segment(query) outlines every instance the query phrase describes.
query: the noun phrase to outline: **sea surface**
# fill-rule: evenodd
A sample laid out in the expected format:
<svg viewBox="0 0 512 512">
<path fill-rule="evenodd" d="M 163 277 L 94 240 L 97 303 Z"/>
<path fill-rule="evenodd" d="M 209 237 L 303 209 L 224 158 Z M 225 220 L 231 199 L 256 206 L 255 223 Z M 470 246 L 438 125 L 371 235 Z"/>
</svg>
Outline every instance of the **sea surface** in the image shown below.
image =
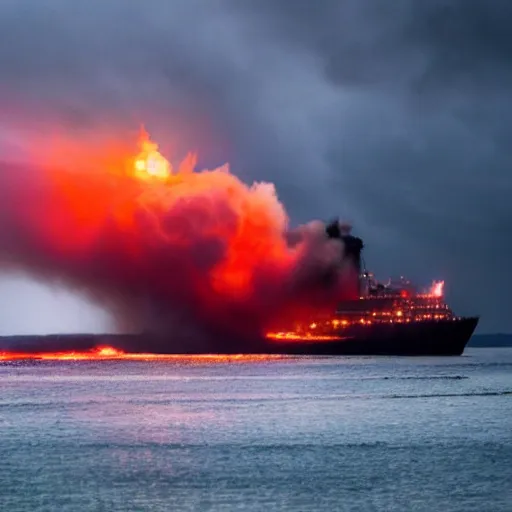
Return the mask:
<svg viewBox="0 0 512 512">
<path fill-rule="evenodd" d="M 388 358 L 382 357 L 293 358 L 260 361 L 206 362 L 200 360 L 89 362 L 0 362 L 0 511 L 228 511 L 443 511 L 512 512 L 512 349 L 468 349 L 463 357 Z"/>
</svg>

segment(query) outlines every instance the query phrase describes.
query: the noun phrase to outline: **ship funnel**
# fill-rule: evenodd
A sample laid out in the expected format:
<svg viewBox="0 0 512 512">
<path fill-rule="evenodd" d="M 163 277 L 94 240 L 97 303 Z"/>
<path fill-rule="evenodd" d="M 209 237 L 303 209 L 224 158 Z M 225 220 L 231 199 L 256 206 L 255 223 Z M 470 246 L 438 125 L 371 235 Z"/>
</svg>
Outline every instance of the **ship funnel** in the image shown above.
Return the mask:
<svg viewBox="0 0 512 512">
<path fill-rule="evenodd" d="M 345 258 L 349 260 L 354 266 L 357 272 L 358 280 L 361 273 L 361 254 L 364 247 L 364 244 L 362 239 L 351 234 L 352 226 L 346 223 L 340 223 L 339 219 L 336 218 L 326 225 L 326 233 L 329 238 L 336 239 L 340 239 L 344 245 L 344 252 Z M 361 285 L 359 282 L 358 288 L 360 291 Z"/>
<path fill-rule="evenodd" d="M 357 270 L 359 275 L 361 271 L 361 253 L 364 246 L 363 242 L 361 238 L 350 235 L 342 235 L 341 238 L 344 244 L 344 249 L 345 257 L 351 260 Z"/>
<path fill-rule="evenodd" d="M 361 253 L 364 247 L 363 241 L 361 238 L 353 236 L 351 233 L 352 229 L 351 225 L 347 223 L 340 223 L 339 219 L 337 218 L 327 224 L 325 229 L 328 238 L 341 240 L 344 244 L 344 249 L 345 257 L 350 258 L 360 273 L 361 267 Z"/>
</svg>

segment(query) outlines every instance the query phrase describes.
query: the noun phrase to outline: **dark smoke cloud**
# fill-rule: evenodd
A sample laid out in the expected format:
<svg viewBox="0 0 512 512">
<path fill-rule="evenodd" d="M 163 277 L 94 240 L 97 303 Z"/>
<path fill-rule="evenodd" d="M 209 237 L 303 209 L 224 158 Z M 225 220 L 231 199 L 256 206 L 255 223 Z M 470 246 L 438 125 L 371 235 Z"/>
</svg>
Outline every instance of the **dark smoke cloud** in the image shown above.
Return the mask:
<svg viewBox="0 0 512 512">
<path fill-rule="evenodd" d="M 0 269 L 20 269 L 45 280 L 57 280 L 82 292 L 111 311 L 118 320 L 120 331 L 151 332 L 174 339 L 198 340 L 210 349 L 218 349 L 217 340 L 253 338 L 262 335 L 284 316 L 332 309 L 340 298 L 357 297 L 357 288 L 349 288 L 355 270 L 348 265 L 338 269 L 344 253 L 341 241 L 328 239 L 323 222 L 310 223 L 292 231 L 295 243 L 287 243 L 288 220 L 272 185 L 263 183 L 246 186 L 224 168 L 196 173 L 184 166 L 167 182 L 119 172 L 121 161 L 113 169 L 86 165 L 83 169 L 31 168 L 8 165 L 1 167 L 0 236 Z M 91 156 L 93 151 L 84 147 L 83 156 Z"/>
<path fill-rule="evenodd" d="M 3 154 L 23 153 L 29 140 L 55 125 L 85 137 L 115 128 L 121 133 L 144 121 L 168 152 L 181 154 L 190 149 L 199 149 L 202 167 L 230 161 L 235 172 L 245 180 L 273 180 L 295 223 L 338 214 L 351 220 L 367 243 L 367 260 L 380 275 L 405 273 L 421 281 L 445 277 L 450 301 L 457 311 L 482 313 L 482 330 L 511 330 L 508 291 L 512 285 L 508 264 L 511 248 L 511 142 L 512 108 L 508 99 L 512 76 L 511 4 L 506 0 L 433 0 L 428 2 L 357 0 L 310 2 L 303 0 L 212 1 L 92 1 L 78 5 L 63 0 L 9 1 L 0 6 L 0 64 L 2 68 L 0 142 Z"/>
</svg>

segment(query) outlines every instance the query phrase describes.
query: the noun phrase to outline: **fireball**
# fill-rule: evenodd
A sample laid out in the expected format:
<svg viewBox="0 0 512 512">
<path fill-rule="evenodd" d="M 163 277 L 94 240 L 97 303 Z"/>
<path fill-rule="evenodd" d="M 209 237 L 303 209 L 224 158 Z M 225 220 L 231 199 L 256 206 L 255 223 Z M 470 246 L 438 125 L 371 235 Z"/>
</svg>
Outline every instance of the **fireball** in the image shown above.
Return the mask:
<svg viewBox="0 0 512 512">
<path fill-rule="evenodd" d="M 112 312 L 120 330 L 162 331 L 172 337 L 179 331 L 193 331 L 216 340 L 220 333 L 241 339 L 264 333 L 275 320 L 299 311 L 308 312 L 332 306 L 344 293 L 341 276 L 326 285 L 325 278 L 341 262 L 342 248 L 332 247 L 318 222 L 301 227 L 295 244 L 289 244 L 288 217 L 272 183 L 245 184 L 231 173 L 227 165 L 211 170 L 195 171 L 196 155 L 190 153 L 174 167 L 142 128 L 136 150 L 131 153 L 121 151 L 122 144 L 101 149 L 76 141 L 46 151 L 32 175 L 8 171 L 0 174 L 0 189 L 5 200 L 0 203 L 0 263 L 46 281 L 56 281 L 77 290 Z"/>
</svg>

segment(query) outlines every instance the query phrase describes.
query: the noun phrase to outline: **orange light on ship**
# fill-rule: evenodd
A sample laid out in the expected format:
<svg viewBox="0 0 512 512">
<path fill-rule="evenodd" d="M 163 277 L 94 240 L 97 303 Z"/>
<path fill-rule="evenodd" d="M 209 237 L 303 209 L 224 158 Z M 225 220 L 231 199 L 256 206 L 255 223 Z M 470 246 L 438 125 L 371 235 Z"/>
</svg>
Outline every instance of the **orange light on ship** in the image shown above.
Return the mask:
<svg viewBox="0 0 512 512">
<path fill-rule="evenodd" d="M 301 334 L 293 332 L 270 332 L 265 335 L 266 338 L 276 341 L 304 341 L 302 342 L 315 341 L 319 342 L 326 341 L 339 341 L 344 339 L 343 337 L 334 335 L 314 335 L 310 333 Z"/>
<path fill-rule="evenodd" d="M 444 281 L 434 281 L 430 289 L 429 294 L 430 296 L 438 298 L 443 297 L 444 293 Z"/>
</svg>

